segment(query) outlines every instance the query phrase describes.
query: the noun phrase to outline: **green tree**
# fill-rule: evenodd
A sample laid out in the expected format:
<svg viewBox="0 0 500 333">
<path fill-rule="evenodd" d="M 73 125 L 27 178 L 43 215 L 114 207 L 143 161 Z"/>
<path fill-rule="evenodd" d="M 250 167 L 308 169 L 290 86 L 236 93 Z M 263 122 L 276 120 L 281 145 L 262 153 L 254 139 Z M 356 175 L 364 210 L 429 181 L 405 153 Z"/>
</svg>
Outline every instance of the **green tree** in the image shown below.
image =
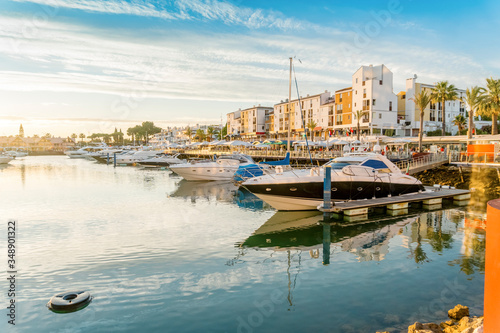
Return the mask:
<svg viewBox="0 0 500 333">
<path fill-rule="evenodd" d="M 436 85 L 432 90 L 431 95 L 431 100 L 435 103 L 441 102 L 442 108 L 442 131 L 443 135 L 446 135 L 446 126 L 445 101 L 457 100 L 458 96 L 457 90 L 455 86 L 451 84 L 448 84 L 448 81 L 439 81 Z"/>
<path fill-rule="evenodd" d="M 314 141 L 314 129 L 317 125 L 317 124 L 314 120 L 310 119 L 306 126 L 309 130 L 311 138 L 311 141 Z"/>
<path fill-rule="evenodd" d="M 196 131 L 195 139 L 196 139 L 201 142 L 201 141 L 205 140 L 206 136 L 205 132 L 204 132 L 201 128 Z"/>
<path fill-rule="evenodd" d="M 359 142 L 360 138 L 360 122 L 361 118 L 365 113 L 366 115 L 366 111 L 357 110 L 355 114 L 356 114 L 357 124 L 357 139 Z"/>
<path fill-rule="evenodd" d="M 155 134 L 160 133 L 162 129 L 159 127 L 155 126 L 153 122 L 147 121 L 145 122 L 143 122 L 141 126 L 141 132 L 144 138 L 146 143 L 148 143 L 149 137 Z"/>
<path fill-rule="evenodd" d="M 76 140 L 78 136 L 76 133 L 72 133 L 74 134 L 71 134 L 71 138 L 74 139 L 72 140 L 76 142 Z"/>
<path fill-rule="evenodd" d="M 80 133 L 79 136 L 80 140 L 81 138 L 81 143 L 83 143 L 85 138 L 86 138 L 86 137 L 84 133 Z"/>
<path fill-rule="evenodd" d="M 189 143 L 190 145 L 191 143 L 192 138 L 193 134 L 193 130 L 189 127 L 191 126 L 187 126 L 184 132 L 184 134 L 188 137 Z"/>
<path fill-rule="evenodd" d="M 223 137 L 224 139 L 227 135 L 227 122 L 226 124 L 222 129 L 220 132 L 220 139 L 222 140 Z"/>
<path fill-rule="evenodd" d="M 468 139 L 472 139 L 472 131 L 474 127 L 473 120 L 475 112 L 483 105 L 484 96 L 483 95 L 484 89 L 477 86 L 473 86 L 475 87 L 467 88 L 465 96 L 462 97 L 461 101 L 467 104 L 469 108 L 469 112 L 468 113 L 469 117 L 468 134 L 467 132 Z"/>
<path fill-rule="evenodd" d="M 452 123 L 458 127 L 458 135 L 460 135 L 462 131 L 466 128 L 467 121 L 465 117 L 463 115 L 459 114 L 454 119 Z"/>
<path fill-rule="evenodd" d="M 206 138 L 207 136 L 207 141 L 210 142 L 212 140 L 213 136 L 217 134 L 218 133 L 217 129 L 211 126 L 210 125 L 207 129 L 207 133 Z"/>
<path fill-rule="evenodd" d="M 423 126 L 424 112 L 426 108 L 427 108 L 431 101 L 431 98 L 427 91 L 423 90 L 410 99 L 410 100 L 414 102 L 416 107 L 419 111 L 419 147 L 418 145 L 419 152 L 423 152 L 422 151 Z"/>
<path fill-rule="evenodd" d="M 477 112 L 482 115 L 491 117 L 492 123 L 492 130 L 491 134 L 498 134 L 498 126 L 497 124 L 498 116 L 500 113 L 500 79 L 487 78 L 486 80 L 487 84 L 484 93 L 484 98 Z"/>
</svg>

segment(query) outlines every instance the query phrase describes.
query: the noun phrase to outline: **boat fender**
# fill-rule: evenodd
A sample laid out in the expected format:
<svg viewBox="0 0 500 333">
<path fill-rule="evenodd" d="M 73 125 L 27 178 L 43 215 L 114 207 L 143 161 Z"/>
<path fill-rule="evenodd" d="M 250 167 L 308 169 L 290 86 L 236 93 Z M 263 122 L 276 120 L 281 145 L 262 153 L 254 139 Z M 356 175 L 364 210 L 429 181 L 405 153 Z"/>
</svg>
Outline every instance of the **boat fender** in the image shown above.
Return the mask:
<svg viewBox="0 0 500 333">
<path fill-rule="evenodd" d="M 92 297 L 88 291 L 83 291 L 68 291 L 57 294 L 52 297 L 48 302 L 47 307 L 54 312 L 61 313 L 65 313 L 77 311 L 84 308 L 92 301 Z"/>
<path fill-rule="evenodd" d="M 276 167 L 275 169 L 277 174 L 282 174 L 283 172 L 283 167 L 281 166 L 276 166 Z"/>
</svg>

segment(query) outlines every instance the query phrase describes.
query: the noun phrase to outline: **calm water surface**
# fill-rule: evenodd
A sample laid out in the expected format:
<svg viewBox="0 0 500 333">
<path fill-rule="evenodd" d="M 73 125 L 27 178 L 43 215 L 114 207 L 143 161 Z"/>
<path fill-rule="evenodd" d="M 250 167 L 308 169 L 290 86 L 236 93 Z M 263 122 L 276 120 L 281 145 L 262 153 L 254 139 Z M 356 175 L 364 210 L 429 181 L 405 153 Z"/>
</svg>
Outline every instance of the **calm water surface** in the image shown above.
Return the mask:
<svg viewBox="0 0 500 333">
<path fill-rule="evenodd" d="M 374 216 L 369 223 L 349 225 L 328 225 L 321 222 L 321 215 L 312 212 L 278 213 L 248 193 L 240 191 L 229 183 L 192 183 L 183 181 L 166 170 L 147 170 L 131 167 L 113 167 L 82 160 L 71 160 L 64 156 L 26 157 L 0 168 L 1 253 L 6 253 L 6 227 L 9 218 L 18 220 L 17 332 L 347 332 L 404 331 L 415 321 L 441 321 L 446 319 L 445 311 L 458 303 L 469 305 L 473 314 L 482 314 L 484 271 L 484 233 L 482 215 L 454 207 L 430 212 L 416 210 L 403 217 Z M 46 309 L 46 303 L 55 293 L 76 289 L 89 290 L 95 298 L 87 308 L 71 314 L 56 314 Z M 7 283 L 2 283 L 0 332 L 6 325 Z M 6 255 L 2 255 L 2 267 L 6 267 Z"/>
</svg>

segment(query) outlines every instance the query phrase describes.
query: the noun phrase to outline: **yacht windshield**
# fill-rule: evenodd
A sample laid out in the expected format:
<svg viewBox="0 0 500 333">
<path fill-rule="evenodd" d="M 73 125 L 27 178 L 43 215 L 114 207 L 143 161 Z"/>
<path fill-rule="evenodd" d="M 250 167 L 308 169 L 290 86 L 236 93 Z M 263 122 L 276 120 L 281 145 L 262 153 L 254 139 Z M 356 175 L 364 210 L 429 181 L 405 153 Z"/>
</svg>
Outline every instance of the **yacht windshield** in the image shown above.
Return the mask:
<svg viewBox="0 0 500 333">
<path fill-rule="evenodd" d="M 326 165 L 330 165 L 332 169 L 341 169 L 346 166 L 351 165 L 357 165 L 361 163 L 363 161 L 359 159 L 352 159 L 340 158 L 336 158 L 327 163 Z"/>
</svg>

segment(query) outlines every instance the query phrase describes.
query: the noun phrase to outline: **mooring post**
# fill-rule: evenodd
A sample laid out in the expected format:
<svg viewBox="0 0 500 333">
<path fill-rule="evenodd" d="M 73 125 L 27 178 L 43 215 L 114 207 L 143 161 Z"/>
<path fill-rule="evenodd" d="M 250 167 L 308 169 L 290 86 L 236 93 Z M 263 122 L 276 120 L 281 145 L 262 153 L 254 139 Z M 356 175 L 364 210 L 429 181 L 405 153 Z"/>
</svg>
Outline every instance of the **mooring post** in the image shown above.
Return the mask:
<svg viewBox="0 0 500 333">
<path fill-rule="evenodd" d="M 116 166 L 116 153 L 117 152 L 113 153 L 113 164 L 115 168 Z"/>
<path fill-rule="evenodd" d="M 331 226 L 330 222 L 324 222 L 322 223 L 323 227 L 323 265 L 329 265 L 330 261 L 330 254 L 331 234 Z"/>
<path fill-rule="evenodd" d="M 327 211 L 331 209 L 331 167 L 332 166 L 328 165 L 324 167 L 324 191 L 323 198 L 324 200 L 323 205 L 324 213 L 323 215 L 325 220 L 329 219 L 331 213 Z"/>
<path fill-rule="evenodd" d="M 109 165 L 109 153 L 107 153 L 107 165 Z"/>
</svg>

